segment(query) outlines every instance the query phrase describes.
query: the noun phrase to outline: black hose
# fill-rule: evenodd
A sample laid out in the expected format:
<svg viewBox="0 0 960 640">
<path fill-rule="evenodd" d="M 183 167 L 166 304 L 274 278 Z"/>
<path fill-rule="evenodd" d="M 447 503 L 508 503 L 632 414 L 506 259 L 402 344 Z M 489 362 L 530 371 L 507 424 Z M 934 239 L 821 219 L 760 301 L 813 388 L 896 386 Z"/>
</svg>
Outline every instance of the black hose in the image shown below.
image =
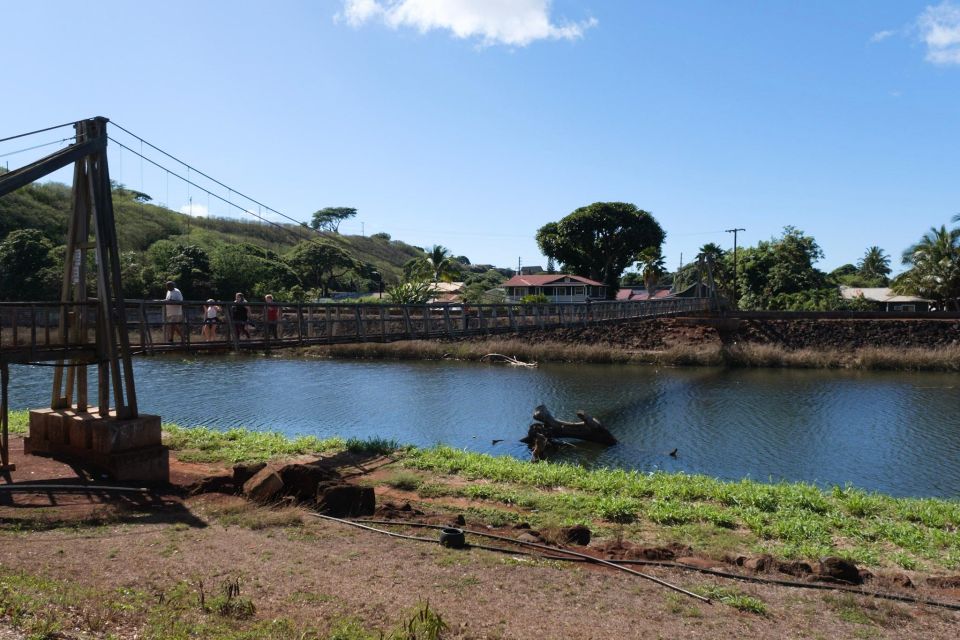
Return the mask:
<svg viewBox="0 0 960 640">
<path fill-rule="evenodd" d="M 555 553 L 567 554 L 584 559 L 586 561 L 608 566 L 651 581 L 667 588 L 704 602 L 708 604 L 712 604 L 710 599 L 687 590 L 650 575 L 639 572 L 611 561 L 591 556 L 574 551 L 565 549 L 516 540 L 491 534 L 482 534 L 478 532 L 466 531 L 465 532 L 508 541 L 512 543 L 551 551 Z M 313 516 L 362 528 L 393 536 L 416 539 L 415 537 L 407 536 L 373 528 L 359 522 L 342 519 L 311 512 Z"/>
<path fill-rule="evenodd" d="M 911 596 L 864 590 L 848 586 L 793 581 L 751 576 L 714 569 L 698 567 L 676 562 L 636 559 L 617 560 L 615 564 L 626 565 L 630 564 L 689 570 L 723 578 L 739 580 L 752 583 L 818 590 L 842 591 L 854 594 L 914 604 L 919 604 L 960 611 L 960 604 L 949 603 L 919 598 Z M 572 557 L 554 556 L 543 556 L 553 560 L 587 562 L 598 560 L 592 556 L 548 545 L 523 541 L 486 532 L 465 529 L 464 532 L 473 535 L 506 541 L 515 544 L 533 547 L 551 551 L 576 554 Z M 363 519 L 355 522 L 362 523 L 437 529 L 446 528 L 441 525 L 391 520 L 375 520 Z M 479 548 L 489 548 L 476 545 L 470 545 Z M 515 552 L 508 550 L 492 548 L 496 550 Z"/>
</svg>

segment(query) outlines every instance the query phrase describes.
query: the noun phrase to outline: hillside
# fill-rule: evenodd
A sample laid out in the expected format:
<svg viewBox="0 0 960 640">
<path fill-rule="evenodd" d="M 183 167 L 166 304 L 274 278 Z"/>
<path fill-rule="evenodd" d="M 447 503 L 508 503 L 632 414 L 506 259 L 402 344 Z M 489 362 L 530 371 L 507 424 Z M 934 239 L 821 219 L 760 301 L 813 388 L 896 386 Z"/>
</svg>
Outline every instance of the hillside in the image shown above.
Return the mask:
<svg viewBox="0 0 960 640">
<path fill-rule="evenodd" d="M 283 254 L 302 240 L 313 239 L 327 241 L 347 251 L 359 262 L 371 265 L 382 274 L 385 282 L 397 281 L 402 272 L 402 265 L 412 258 L 423 254 L 420 250 L 401 241 L 377 237 L 349 236 L 319 232 L 291 224 L 276 226 L 259 222 L 220 218 L 191 217 L 144 201 L 140 194 L 120 187 L 114 189 L 114 206 L 121 252 L 145 252 L 160 239 L 186 245 L 196 245 L 210 252 L 222 245 L 247 244 Z M 37 229 L 55 246 L 63 245 L 70 208 L 70 187 L 59 183 L 31 184 L 0 198 L 0 242 L 12 231 L 23 229 Z"/>
</svg>

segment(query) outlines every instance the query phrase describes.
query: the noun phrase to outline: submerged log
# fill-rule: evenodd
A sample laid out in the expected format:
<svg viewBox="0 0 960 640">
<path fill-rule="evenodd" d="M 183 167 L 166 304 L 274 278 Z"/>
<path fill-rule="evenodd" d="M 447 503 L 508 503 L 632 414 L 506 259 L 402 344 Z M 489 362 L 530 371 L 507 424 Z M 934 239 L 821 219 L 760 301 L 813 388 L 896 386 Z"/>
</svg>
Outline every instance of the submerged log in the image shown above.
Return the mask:
<svg viewBox="0 0 960 640">
<path fill-rule="evenodd" d="M 539 422 L 531 425 L 526 436 L 521 441 L 533 446 L 541 437 L 548 440 L 562 438 L 571 438 L 611 445 L 617 443 L 617 439 L 595 418 L 581 410 L 576 412 L 581 422 L 569 422 L 556 419 L 550 412 L 545 405 L 540 405 L 534 411 L 533 418 Z M 539 445 L 536 449 L 542 449 Z"/>
</svg>

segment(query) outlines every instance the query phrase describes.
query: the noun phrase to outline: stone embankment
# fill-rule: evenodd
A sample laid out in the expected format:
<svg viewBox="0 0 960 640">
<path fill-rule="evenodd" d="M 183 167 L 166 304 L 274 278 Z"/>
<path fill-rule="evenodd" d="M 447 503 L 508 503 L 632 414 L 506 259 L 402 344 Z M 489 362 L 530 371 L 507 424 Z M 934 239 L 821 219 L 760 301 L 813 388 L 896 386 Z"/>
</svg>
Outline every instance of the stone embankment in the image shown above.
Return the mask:
<svg viewBox="0 0 960 640">
<path fill-rule="evenodd" d="M 576 344 L 604 345 L 632 350 L 660 350 L 678 346 L 749 344 L 781 346 L 788 349 L 813 349 L 852 350 L 867 347 L 912 348 L 940 348 L 960 345 L 960 319 L 922 318 L 917 319 L 839 318 L 777 318 L 744 316 L 740 318 L 670 318 L 646 320 L 620 324 L 597 325 L 525 332 L 514 337 L 520 341 L 534 343 L 548 341 Z"/>
</svg>

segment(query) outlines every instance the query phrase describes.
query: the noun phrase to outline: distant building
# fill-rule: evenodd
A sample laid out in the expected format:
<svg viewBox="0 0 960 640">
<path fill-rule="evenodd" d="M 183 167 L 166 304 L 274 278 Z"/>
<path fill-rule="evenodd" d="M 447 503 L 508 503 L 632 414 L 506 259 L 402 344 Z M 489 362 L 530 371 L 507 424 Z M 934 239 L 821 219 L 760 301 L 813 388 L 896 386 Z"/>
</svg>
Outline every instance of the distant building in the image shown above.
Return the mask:
<svg viewBox="0 0 960 640">
<path fill-rule="evenodd" d="M 542 274 L 544 271 L 543 267 L 538 265 L 532 265 L 530 266 L 522 266 L 521 269 L 520 275 L 531 275 Z"/>
<path fill-rule="evenodd" d="M 640 301 L 654 299 L 660 299 L 668 297 L 672 295 L 672 291 L 670 287 L 655 288 L 652 295 L 643 287 L 624 287 L 617 292 L 616 301 Z"/>
<path fill-rule="evenodd" d="M 867 288 L 844 286 L 840 286 L 840 294 L 843 299 L 850 300 L 862 298 L 875 304 L 879 311 L 892 312 L 928 312 L 933 301 L 919 297 L 895 294 L 890 288 L 882 287 Z"/>
<path fill-rule="evenodd" d="M 433 285 L 437 293 L 429 302 L 461 302 L 463 293 L 465 286 L 465 282 L 438 282 Z"/>
<path fill-rule="evenodd" d="M 506 302 L 519 302 L 524 296 L 544 294 L 551 302 L 585 302 L 588 297 L 593 300 L 602 300 L 606 298 L 607 287 L 602 283 L 578 276 L 565 274 L 555 274 L 551 275 L 517 275 L 500 285 L 506 292 Z"/>
</svg>

